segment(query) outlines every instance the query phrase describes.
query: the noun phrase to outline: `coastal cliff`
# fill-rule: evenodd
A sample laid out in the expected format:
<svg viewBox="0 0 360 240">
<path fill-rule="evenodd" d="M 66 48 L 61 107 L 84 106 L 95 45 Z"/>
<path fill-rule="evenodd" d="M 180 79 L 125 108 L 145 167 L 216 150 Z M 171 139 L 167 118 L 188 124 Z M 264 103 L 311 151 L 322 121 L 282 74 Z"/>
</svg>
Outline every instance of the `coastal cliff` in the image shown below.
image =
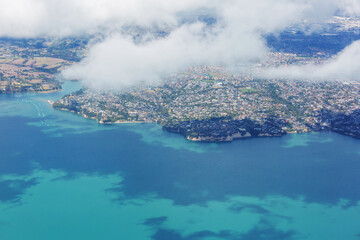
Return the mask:
<svg viewBox="0 0 360 240">
<path fill-rule="evenodd" d="M 234 120 L 228 117 L 214 118 L 199 120 L 186 121 L 175 123 L 168 123 L 163 126 L 163 129 L 171 132 L 178 133 L 184 136 L 187 140 L 194 141 L 217 142 L 227 142 L 235 140 L 233 139 L 256 137 L 279 137 L 287 134 L 288 133 L 282 129 L 287 126 L 287 122 L 281 119 L 270 118 L 261 124 L 249 119 L 238 120 Z"/>
<path fill-rule="evenodd" d="M 339 113 L 327 110 L 323 110 L 319 111 L 318 118 L 319 119 L 318 124 L 308 126 L 314 131 L 330 131 L 360 139 L 360 109 L 357 109 L 348 114 Z"/>
<path fill-rule="evenodd" d="M 188 141 L 209 142 L 230 142 L 236 139 L 258 137 L 280 137 L 290 133 L 296 133 L 300 131 L 293 131 L 291 124 L 288 121 L 271 116 L 260 122 L 245 118 L 246 119 L 237 120 L 230 117 L 215 117 L 207 119 L 200 119 L 184 121 L 172 121 L 166 118 L 158 121 L 141 121 L 134 119 L 114 119 L 108 118 L 104 120 L 100 118 L 92 112 L 81 108 L 74 100 L 71 105 L 65 105 L 58 102 L 51 102 L 52 106 L 57 109 L 70 111 L 82 115 L 83 117 L 97 120 L 100 124 L 127 123 L 134 123 L 155 122 L 161 124 L 164 130 L 183 135 Z M 316 132 L 323 131 L 329 131 L 357 138 L 360 138 L 360 108 L 348 114 L 334 112 L 326 110 L 321 110 L 316 113 L 316 124 L 306 124 L 307 130 Z"/>
</svg>

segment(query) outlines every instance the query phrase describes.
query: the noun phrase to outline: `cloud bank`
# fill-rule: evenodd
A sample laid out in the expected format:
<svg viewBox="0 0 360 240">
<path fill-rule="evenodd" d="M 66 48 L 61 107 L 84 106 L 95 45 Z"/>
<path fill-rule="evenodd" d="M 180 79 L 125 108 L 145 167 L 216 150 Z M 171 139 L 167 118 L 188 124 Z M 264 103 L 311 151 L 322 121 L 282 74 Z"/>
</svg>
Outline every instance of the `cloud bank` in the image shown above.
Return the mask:
<svg viewBox="0 0 360 240">
<path fill-rule="evenodd" d="M 65 37 L 96 33 L 109 31 L 109 29 L 116 29 L 124 25 L 132 25 L 150 26 L 166 24 L 167 25 L 173 25 L 177 23 L 177 18 L 176 13 L 198 8 L 205 4 L 205 0 L 193 1 L 188 0 L 176 1 L 152 0 L 101 0 L 103 1 L 94 0 L 0 0 L 0 36 L 17 37 Z"/>
<path fill-rule="evenodd" d="M 118 88 L 129 87 L 140 84 L 157 82 L 168 73 L 182 70 L 192 65 L 213 64 L 226 66 L 232 69 L 239 69 L 260 61 L 269 50 L 262 36 L 268 33 L 277 33 L 292 25 L 310 21 L 318 21 L 330 18 L 335 14 L 354 16 L 360 16 L 360 3 L 356 0 L 225 0 L 221 1 L 211 0 L 200 0 L 196 1 L 188 0 L 177 1 L 155 0 L 101 0 L 0 0 L 0 36 L 17 37 L 61 37 L 102 34 L 106 36 L 104 40 L 91 47 L 88 55 L 84 60 L 64 71 L 63 76 L 68 79 L 82 79 L 86 85 L 98 88 Z M 134 26 L 150 30 L 144 41 L 136 42 L 121 30 L 129 26 Z M 166 37 L 159 37 L 150 29 L 168 29 L 169 33 Z M 211 17 L 217 20 L 210 25 L 199 20 L 201 16 Z M 351 47 L 346 51 L 355 51 L 356 47 Z M 353 58 L 359 55 L 346 54 Z"/>
<path fill-rule="evenodd" d="M 354 42 L 349 46 L 347 47 L 341 52 L 338 55 L 323 63 L 318 65 L 311 64 L 299 66 L 292 66 L 264 69 L 264 71 L 258 74 L 261 77 L 269 78 L 290 79 L 308 80 L 337 81 L 360 81 L 360 40 Z"/>
</svg>

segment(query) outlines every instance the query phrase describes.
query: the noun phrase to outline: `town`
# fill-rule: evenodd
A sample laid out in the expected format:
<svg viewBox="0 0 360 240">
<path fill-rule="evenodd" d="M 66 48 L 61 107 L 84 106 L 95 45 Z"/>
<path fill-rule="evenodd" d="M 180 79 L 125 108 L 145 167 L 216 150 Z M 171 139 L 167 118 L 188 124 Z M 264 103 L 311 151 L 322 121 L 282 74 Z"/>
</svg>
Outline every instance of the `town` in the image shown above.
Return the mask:
<svg viewBox="0 0 360 240">
<path fill-rule="evenodd" d="M 190 140 L 212 139 L 214 141 L 225 141 L 246 136 L 279 136 L 288 133 L 299 133 L 312 131 L 331 130 L 329 116 L 341 114 L 358 118 L 359 114 L 354 114 L 360 107 L 360 102 L 358 97 L 360 93 L 360 84 L 356 82 L 321 81 L 317 82 L 295 80 L 257 79 L 247 75 L 232 75 L 227 73 L 220 67 L 204 66 L 200 67 L 194 67 L 185 72 L 172 75 L 161 85 L 141 88 L 120 92 L 84 89 L 64 97 L 53 103 L 53 107 L 60 109 L 73 111 L 86 117 L 96 119 L 100 123 L 139 122 L 155 122 L 161 124 L 167 130 L 181 133 Z M 347 131 L 337 131 L 346 134 L 351 128 L 351 136 L 360 137 L 360 131 L 359 122 L 354 121 L 353 125 L 349 126 Z M 209 125 L 219 122 L 226 124 L 217 131 L 204 131 Z M 237 132 L 233 130 L 227 135 L 225 130 L 229 130 L 227 126 L 239 126 Z M 247 124 L 246 131 L 241 130 L 245 120 L 254 124 Z M 276 124 L 269 124 L 269 120 L 277 119 Z M 262 131 L 253 131 L 260 127 Z M 328 112 L 325 119 L 324 111 Z"/>
<path fill-rule="evenodd" d="M 56 40 L 32 39 L 28 40 L 16 39 L 0 39 L 0 94 L 4 94 L 26 92 L 46 92 L 57 91 L 61 89 L 60 81 L 56 79 L 55 75 L 65 67 L 70 65 L 79 60 L 83 57 L 85 46 L 84 40 Z"/>
</svg>

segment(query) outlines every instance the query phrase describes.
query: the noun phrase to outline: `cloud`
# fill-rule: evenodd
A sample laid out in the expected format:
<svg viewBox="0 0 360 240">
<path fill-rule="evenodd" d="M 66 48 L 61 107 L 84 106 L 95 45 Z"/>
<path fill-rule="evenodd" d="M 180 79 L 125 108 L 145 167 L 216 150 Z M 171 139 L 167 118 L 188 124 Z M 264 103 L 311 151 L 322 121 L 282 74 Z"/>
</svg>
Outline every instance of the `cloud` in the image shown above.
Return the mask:
<svg viewBox="0 0 360 240">
<path fill-rule="evenodd" d="M 87 86 L 98 88 L 108 88 L 129 87 L 143 83 L 148 84 L 160 81 L 163 75 L 185 69 L 192 65 L 211 64 L 237 64 L 241 63 L 245 64 L 262 57 L 267 48 L 258 36 L 251 34 L 244 34 L 240 40 L 236 40 L 236 36 L 231 36 L 232 33 L 222 29 L 213 29 L 210 33 L 204 23 L 195 23 L 195 24 L 185 25 L 173 31 L 168 37 L 140 44 L 135 44 L 130 37 L 121 35 L 115 35 L 92 47 L 87 57 L 81 63 L 77 64 L 63 72 L 63 76 L 68 79 L 82 79 Z"/>
<path fill-rule="evenodd" d="M 147 84 L 160 81 L 161 77 L 169 73 L 185 69 L 192 65 L 213 64 L 221 64 L 234 69 L 246 66 L 260 60 L 268 50 L 261 34 L 283 30 L 288 24 L 297 21 L 299 9 L 303 6 L 292 1 L 282 0 L 262 0 L 251 3 L 243 1 L 235 1 L 227 0 L 220 4 L 213 4 L 209 1 L 208 9 L 215 9 L 217 20 L 216 24 L 210 26 L 199 21 L 183 24 L 177 27 L 165 38 L 157 38 L 138 44 L 126 35 L 117 34 L 110 36 L 104 41 L 92 47 L 87 57 L 80 63 L 64 71 L 63 76 L 68 79 L 82 79 L 86 85 L 96 88 L 120 88 L 129 87 L 143 83 Z"/>
<path fill-rule="evenodd" d="M 314 80 L 332 80 L 349 81 L 347 80 L 356 81 L 360 81 L 360 40 L 354 42 L 338 54 L 330 59 L 321 64 L 315 65 L 316 64 L 297 65 L 285 67 L 271 68 L 266 69 L 257 75 L 261 77 L 270 78 L 291 79 Z"/>
<path fill-rule="evenodd" d="M 342 10 L 346 15 L 353 16 L 359 16 L 360 14 L 360 2 L 357 0 L 344 0 L 344 4 L 342 6 Z"/>
<path fill-rule="evenodd" d="M 99 31 L 106 31 L 110 29 L 116 29 L 124 25 L 133 25 L 150 26 L 160 24 L 172 25 L 177 23 L 177 12 L 186 11 L 206 5 L 205 0 L 193 1 L 188 0 L 176 1 L 152 0 L 101 0 L 103 1 L 94 0 L 0 0 L 0 36 L 17 37 L 37 37 L 42 36 L 49 37 L 62 37 L 87 34 L 93 34 Z"/>
<path fill-rule="evenodd" d="M 224 65 L 231 69 L 243 68 L 257 61 L 261 60 L 268 49 L 262 35 L 269 33 L 277 33 L 294 24 L 323 20 L 331 17 L 336 13 L 354 16 L 360 16 L 360 8 L 358 0 L 225 0 L 221 1 L 211 0 L 200 0 L 196 1 L 188 0 L 177 1 L 155 0 L 45 0 L 0 0 L 0 36 L 17 37 L 63 37 L 101 34 L 105 36 L 104 40 L 91 47 L 88 55 L 83 61 L 64 71 L 63 76 L 68 79 L 74 78 L 83 80 L 86 85 L 98 88 L 118 88 L 129 87 L 142 83 L 153 83 L 159 81 L 166 73 L 179 71 L 193 65 L 209 64 Z M 123 29 L 130 26 L 145 29 L 149 33 L 139 42 L 135 42 L 128 33 L 124 33 Z M 162 38 L 157 36 L 154 29 L 166 29 L 170 34 Z M 217 20 L 210 25 L 198 20 L 203 16 L 211 17 Z"/>
<path fill-rule="evenodd" d="M 45 36 L 60 37 L 94 33 L 111 29 L 115 29 L 124 25 L 137 25 L 141 26 L 166 25 L 177 26 L 181 16 L 192 14 L 219 12 L 219 16 L 227 20 L 249 20 L 242 23 L 249 23 L 251 27 L 254 23 L 269 26 L 271 30 L 274 23 L 285 25 L 290 23 L 295 18 L 302 17 L 312 19 L 325 19 L 337 11 L 349 15 L 360 15 L 360 4 L 358 0 L 259 0 L 252 1 L 238 0 L 225 0 L 221 1 L 211 0 L 199 0 L 195 1 L 189 0 L 176 1 L 156 0 L 33 0 L 0 0 L 0 36 L 19 37 L 32 37 Z M 281 23 L 276 20 L 284 17 L 288 17 Z M 234 12 L 239 13 L 234 16 Z"/>
</svg>

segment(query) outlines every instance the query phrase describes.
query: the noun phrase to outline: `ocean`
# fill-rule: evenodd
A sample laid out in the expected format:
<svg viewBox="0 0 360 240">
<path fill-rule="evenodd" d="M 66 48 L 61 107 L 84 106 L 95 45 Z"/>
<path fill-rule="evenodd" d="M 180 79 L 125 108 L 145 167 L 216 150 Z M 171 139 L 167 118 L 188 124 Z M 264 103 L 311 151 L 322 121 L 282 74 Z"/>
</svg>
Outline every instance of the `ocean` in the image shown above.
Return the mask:
<svg viewBox="0 0 360 240">
<path fill-rule="evenodd" d="M 128 124 L 102 125 L 73 113 L 52 109 L 47 100 L 55 100 L 79 88 L 79 82 L 65 82 L 62 92 L 0 95 L 0 240 L 96 240 L 100 239 L 113 240 L 262 240 L 302 239 L 311 240 L 353 240 L 360 238 L 360 140 L 333 133 L 290 134 L 279 138 L 264 138 L 242 139 L 229 143 L 207 143 L 189 142 L 179 135 L 163 131 L 158 124 Z"/>
</svg>

